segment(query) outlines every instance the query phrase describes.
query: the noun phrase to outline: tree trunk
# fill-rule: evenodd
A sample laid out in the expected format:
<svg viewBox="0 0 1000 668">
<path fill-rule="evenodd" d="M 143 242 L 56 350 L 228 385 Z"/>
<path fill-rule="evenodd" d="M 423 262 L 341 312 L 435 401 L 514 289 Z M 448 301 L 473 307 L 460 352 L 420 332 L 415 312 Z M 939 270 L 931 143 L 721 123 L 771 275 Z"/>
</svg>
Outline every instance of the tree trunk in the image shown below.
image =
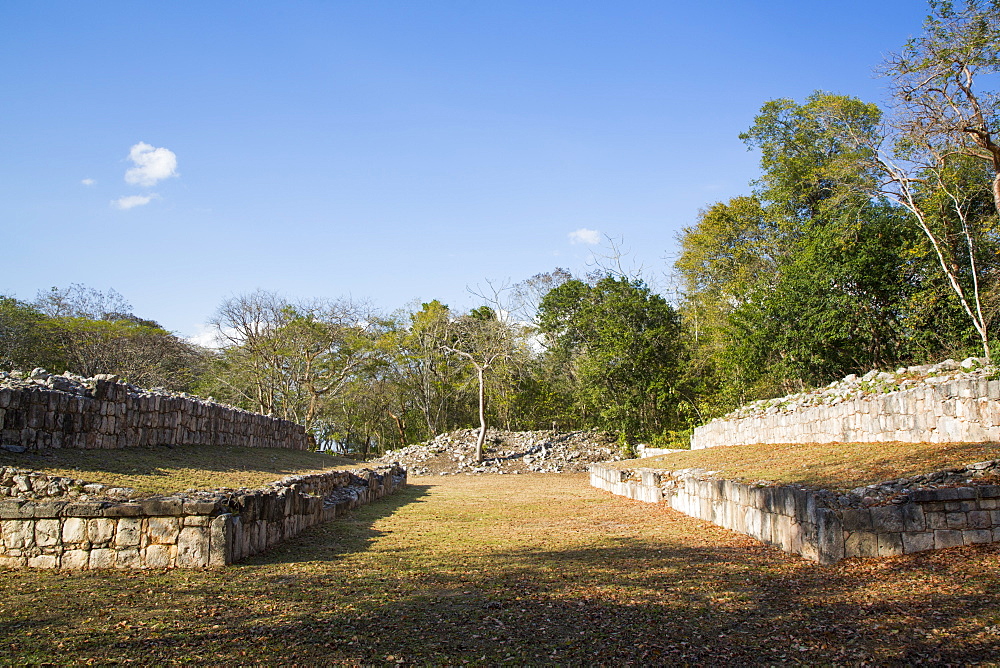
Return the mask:
<svg viewBox="0 0 1000 668">
<path fill-rule="evenodd" d="M 477 365 L 479 404 L 479 409 L 480 429 L 477 442 L 476 451 L 476 462 L 482 464 L 484 452 L 484 444 L 486 436 L 487 426 L 485 411 L 485 397 L 484 368 Z"/>
<path fill-rule="evenodd" d="M 401 417 L 395 414 L 390 411 L 387 412 L 395 422 L 396 426 L 398 430 L 400 441 L 400 446 L 403 447 L 406 445 L 405 438 L 405 424 Z"/>
</svg>

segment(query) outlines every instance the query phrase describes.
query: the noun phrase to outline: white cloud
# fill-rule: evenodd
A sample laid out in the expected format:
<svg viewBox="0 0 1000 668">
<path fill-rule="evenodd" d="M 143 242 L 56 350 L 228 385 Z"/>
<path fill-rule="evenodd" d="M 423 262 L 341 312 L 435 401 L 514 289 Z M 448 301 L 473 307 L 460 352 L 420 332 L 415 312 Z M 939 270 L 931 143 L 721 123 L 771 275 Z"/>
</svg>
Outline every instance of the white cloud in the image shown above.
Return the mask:
<svg viewBox="0 0 1000 668">
<path fill-rule="evenodd" d="M 86 178 L 81 180 L 81 184 L 85 185 L 86 186 L 91 186 L 95 184 L 96 182 L 97 181 L 91 178 Z"/>
<path fill-rule="evenodd" d="M 159 196 L 155 192 L 148 195 L 138 195 L 124 196 L 111 202 L 113 207 L 123 210 L 127 210 L 136 207 L 145 205 Z"/>
<path fill-rule="evenodd" d="M 204 347 L 214 349 L 219 349 L 223 347 L 225 343 L 225 337 L 213 326 L 201 324 L 196 327 L 196 333 L 185 340 L 191 343 Z M 235 330 L 231 330 L 227 329 L 226 335 L 235 336 Z"/>
<path fill-rule="evenodd" d="M 579 244 L 596 245 L 600 243 L 601 238 L 601 234 L 598 230 L 594 230 L 586 228 L 580 228 L 568 234 L 571 244 Z"/>
<path fill-rule="evenodd" d="M 127 170 L 124 178 L 129 185 L 151 186 L 166 178 L 177 176 L 177 156 L 167 148 L 156 148 L 143 142 L 139 142 L 131 147 L 128 158 L 136 165 Z"/>
</svg>

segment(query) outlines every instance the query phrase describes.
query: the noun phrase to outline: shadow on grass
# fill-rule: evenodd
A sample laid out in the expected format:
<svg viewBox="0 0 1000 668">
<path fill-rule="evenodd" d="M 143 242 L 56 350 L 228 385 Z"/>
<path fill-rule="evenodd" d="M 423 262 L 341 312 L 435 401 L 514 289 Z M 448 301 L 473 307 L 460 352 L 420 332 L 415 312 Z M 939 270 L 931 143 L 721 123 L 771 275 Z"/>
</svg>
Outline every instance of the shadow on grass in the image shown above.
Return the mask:
<svg viewBox="0 0 1000 668">
<path fill-rule="evenodd" d="M 404 506 L 422 502 L 429 493 L 429 485 L 408 485 L 401 490 L 351 511 L 346 515 L 326 523 L 309 528 L 293 538 L 278 545 L 263 553 L 244 560 L 233 566 L 258 566 L 264 564 L 282 564 L 333 561 L 347 554 L 365 551 L 375 539 L 385 534 L 374 529 L 372 525 L 380 519 L 392 515 Z"/>
<path fill-rule="evenodd" d="M 219 621 L 214 627 L 187 619 L 180 629 L 150 633 L 137 628 L 107 629 L 88 637 L 82 650 L 107 645 L 105 656 L 143 657 L 147 660 L 210 657 L 214 660 L 342 663 L 472 663 L 648 665 L 709 662 L 722 665 L 785 664 L 959 664 L 1000 660 L 997 637 L 970 622 L 997 614 L 999 578 L 995 568 L 982 573 L 975 586 L 957 582 L 951 587 L 941 578 L 962 577 L 948 565 L 956 554 L 931 554 L 878 562 L 846 562 L 840 567 L 826 568 L 804 563 L 770 549 L 723 546 L 689 548 L 656 541 L 621 538 L 611 546 L 558 551 L 520 550 L 499 552 L 421 572 L 388 563 L 350 574 L 323 568 L 232 572 L 233 585 L 243 598 L 228 599 L 218 591 L 208 608 Z M 337 554 L 361 549 L 379 533 L 371 531 L 370 519 L 421 498 L 425 490 L 412 490 L 415 494 L 358 521 L 364 529 L 312 536 L 253 563 L 327 562 L 337 557 L 319 550 L 316 544 L 340 536 L 346 541 Z M 997 564 L 996 546 L 963 548 L 959 556 Z M 278 613 L 263 615 L 243 602 L 264 597 Z M 932 579 L 941 585 L 923 590 L 913 584 Z M 888 583 L 890 592 L 877 595 L 875 586 Z"/>
</svg>

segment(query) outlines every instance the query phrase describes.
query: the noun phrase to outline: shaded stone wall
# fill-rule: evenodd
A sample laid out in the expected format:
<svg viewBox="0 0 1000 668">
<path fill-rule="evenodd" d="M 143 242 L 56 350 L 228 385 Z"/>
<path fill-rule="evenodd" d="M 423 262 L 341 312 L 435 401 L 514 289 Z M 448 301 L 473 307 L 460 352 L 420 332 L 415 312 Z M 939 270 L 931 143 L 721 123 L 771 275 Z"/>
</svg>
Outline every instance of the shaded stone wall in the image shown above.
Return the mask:
<svg viewBox="0 0 1000 668">
<path fill-rule="evenodd" d="M 827 494 L 788 486 L 761 486 L 709 477 L 696 471 L 673 471 L 646 469 L 629 471 L 595 464 L 591 469 L 591 485 L 615 494 L 650 503 L 665 502 L 680 512 L 750 536 L 765 543 L 824 564 L 834 563 L 846 557 L 892 556 L 969 544 L 1000 542 L 1000 485 L 981 485 L 914 490 L 899 502 L 867 507 L 827 508 Z"/>
<path fill-rule="evenodd" d="M 126 502 L 54 500 L 0 500 L 0 566 L 81 569 L 199 567 L 227 565 L 263 551 L 302 532 L 306 528 L 338 517 L 347 511 L 399 490 L 406 484 L 406 471 L 396 466 L 376 470 L 338 471 L 286 478 L 263 489 L 232 492 L 203 492 Z"/>
<path fill-rule="evenodd" d="M 971 377 L 931 382 L 892 392 L 861 394 L 827 405 L 790 405 L 786 411 L 779 404 L 768 408 L 763 414 L 720 418 L 696 428 L 691 441 L 691 449 L 756 443 L 904 442 L 1000 442 L 1000 380 Z"/>
<path fill-rule="evenodd" d="M 42 448 L 70 448 L 109 449 L 155 445 L 224 445 L 283 448 L 306 450 L 314 441 L 301 425 L 289 421 L 248 412 L 232 407 L 191 397 L 145 392 L 131 386 L 105 380 L 97 380 L 83 388 L 67 383 L 68 391 L 36 384 L 13 387 L 0 387 L 0 445 L 21 447 L 31 450 Z"/>
</svg>

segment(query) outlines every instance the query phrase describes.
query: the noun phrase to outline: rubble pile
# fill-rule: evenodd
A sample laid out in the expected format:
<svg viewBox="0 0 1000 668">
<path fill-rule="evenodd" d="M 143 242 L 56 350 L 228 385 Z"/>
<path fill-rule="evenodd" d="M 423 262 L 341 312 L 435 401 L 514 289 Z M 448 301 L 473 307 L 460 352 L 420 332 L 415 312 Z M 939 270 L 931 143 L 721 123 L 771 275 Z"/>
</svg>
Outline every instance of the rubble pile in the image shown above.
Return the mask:
<svg viewBox="0 0 1000 668">
<path fill-rule="evenodd" d="M 855 374 L 849 375 L 824 387 L 778 398 L 760 400 L 746 405 L 720 418 L 724 420 L 734 420 L 750 417 L 793 412 L 801 408 L 837 404 L 851 400 L 860 395 L 881 394 L 913 388 L 922 385 L 937 385 L 960 379 L 992 380 L 1000 377 L 1000 367 L 990 363 L 986 358 L 968 358 L 960 362 L 950 359 L 934 364 L 901 367 L 894 372 L 872 370 L 860 377 Z"/>
<path fill-rule="evenodd" d="M 499 474 L 586 472 L 591 463 L 622 459 L 616 441 L 609 435 L 592 431 L 579 431 L 564 433 L 549 431 L 512 432 L 489 429 L 484 446 L 484 462 L 476 464 L 475 449 L 478 436 L 478 429 L 466 429 L 440 435 L 428 441 L 388 452 L 375 462 L 383 464 L 400 463 L 408 469 L 409 475 Z"/>
<path fill-rule="evenodd" d="M 36 368 L 29 372 L 15 370 L 7 372 L 0 371 L 0 388 L 28 390 L 32 389 L 53 390 L 83 397 L 94 397 L 99 381 L 113 383 L 125 389 L 128 396 L 134 399 L 145 397 L 164 397 L 183 398 L 203 404 L 221 405 L 236 411 L 241 409 L 216 402 L 213 397 L 204 398 L 177 391 L 170 390 L 160 387 L 144 388 L 121 381 L 119 375 L 109 374 L 97 374 L 92 377 L 84 377 L 67 371 L 61 374 L 52 374 L 41 368 Z"/>
</svg>

